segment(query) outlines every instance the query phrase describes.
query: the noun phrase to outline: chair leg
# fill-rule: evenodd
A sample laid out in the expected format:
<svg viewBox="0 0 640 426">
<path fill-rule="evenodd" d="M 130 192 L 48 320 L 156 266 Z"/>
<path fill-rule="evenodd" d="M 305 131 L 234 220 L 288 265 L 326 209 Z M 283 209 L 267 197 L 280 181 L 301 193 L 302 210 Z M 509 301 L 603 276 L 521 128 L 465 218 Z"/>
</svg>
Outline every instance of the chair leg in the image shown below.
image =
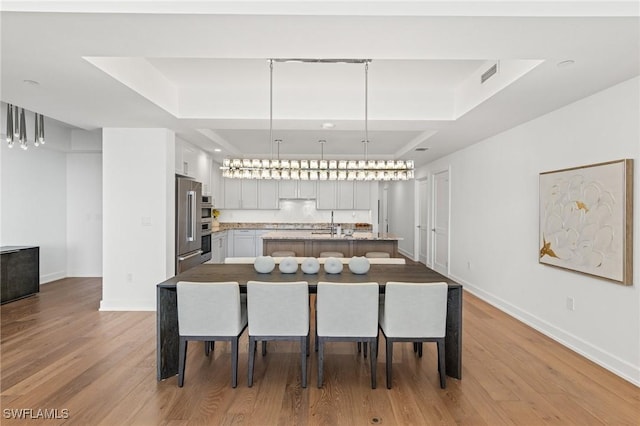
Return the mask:
<svg viewBox="0 0 640 426">
<path fill-rule="evenodd" d="M 440 380 L 440 387 L 445 390 L 446 387 L 446 383 L 445 348 L 445 343 L 443 339 L 437 341 L 438 359 L 438 368 Z"/>
<path fill-rule="evenodd" d="M 248 363 L 248 387 L 252 387 L 253 381 L 254 363 L 255 359 L 256 345 L 256 341 L 254 337 L 249 336 L 249 347 L 248 354 L 249 358 Z"/>
<path fill-rule="evenodd" d="M 324 353 L 324 349 L 323 340 L 320 338 L 318 338 L 317 350 L 318 350 L 318 382 L 317 387 L 321 389 L 323 382 L 323 369 Z"/>
<path fill-rule="evenodd" d="M 183 388 L 184 381 L 184 377 L 186 362 L 186 356 L 188 341 L 183 337 L 179 337 L 179 359 L 178 386 Z"/>
<path fill-rule="evenodd" d="M 413 342 L 413 347 L 414 353 L 417 353 L 418 351 L 418 342 Z"/>
<path fill-rule="evenodd" d="M 307 353 L 308 340 L 309 336 L 307 335 L 300 338 L 301 350 L 301 357 L 302 379 L 302 388 L 307 388 L 307 359 L 308 351 Z"/>
<path fill-rule="evenodd" d="M 387 389 L 391 389 L 392 385 L 392 368 L 393 346 L 393 341 L 387 337 L 386 342 L 386 373 Z"/>
<path fill-rule="evenodd" d="M 262 343 L 262 356 L 265 356 L 267 352 L 267 342 L 265 341 L 260 342 Z"/>
<path fill-rule="evenodd" d="M 418 345 L 418 357 L 420 357 L 421 358 L 423 354 L 423 342 L 420 342 L 416 345 Z"/>
<path fill-rule="evenodd" d="M 231 357 L 232 365 L 232 387 L 235 388 L 237 387 L 238 359 L 238 337 L 231 341 L 232 351 Z"/>
<path fill-rule="evenodd" d="M 367 358 L 368 343 L 366 342 L 367 341 L 363 342 L 363 350 L 364 358 Z"/>
<path fill-rule="evenodd" d="M 207 358 L 210 354 L 210 342 L 208 341 L 204 341 L 204 349 L 205 355 Z"/>
<path fill-rule="evenodd" d="M 306 337 L 306 356 L 308 357 L 310 354 L 310 337 L 309 333 Z"/>
<path fill-rule="evenodd" d="M 357 349 L 358 353 L 360 353 L 362 349 L 362 345 L 361 342 L 357 342 Z"/>
<path fill-rule="evenodd" d="M 377 345 L 378 347 L 377 336 L 374 341 L 373 339 L 370 344 L 370 348 L 371 354 L 370 353 L 371 373 L 371 385 L 372 389 L 376 389 L 377 385 Z"/>
</svg>

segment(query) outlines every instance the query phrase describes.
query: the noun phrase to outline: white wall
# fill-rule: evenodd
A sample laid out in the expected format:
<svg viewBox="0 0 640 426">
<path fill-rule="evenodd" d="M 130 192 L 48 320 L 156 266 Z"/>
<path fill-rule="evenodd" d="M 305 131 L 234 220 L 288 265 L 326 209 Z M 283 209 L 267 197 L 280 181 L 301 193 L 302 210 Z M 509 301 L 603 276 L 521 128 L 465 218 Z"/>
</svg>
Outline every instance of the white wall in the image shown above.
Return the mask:
<svg viewBox="0 0 640 426">
<path fill-rule="evenodd" d="M 92 276 L 102 276 L 102 153 L 68 153 L 67 158 L 67 218 L 67 275 L 75 277 Z"/>
<path fill-rule="evenodd" d="M 401 235 L 403 239 L 398 241 L 398 246 L 399 252 L 408 257 L 414 259 L 414 253 L 415 225 L 413 219 L 407 220 L 407 214 L 413 214 L 415 207 L 415 196 L 414 181 L 400 181 L 391 183 L 388 190 L 388 210 L 389 232 L 394 234 Z"/>
<path fill-rule="evenodd" d="M 2 185 L 1 193 L 2 201 L 2 209 L 0 245 L 4 246 L 11 245 L 40 246 L 40 284 L 66 277 L 67 260 L 66 245 L 66 154 L 42 147 L 36 148 L 30 147 L 26 152 L 15 146 L 10 150 L 4 141 L 1 145 Z"/>
<path fill-rule="evenodd" d="M 28 151 L 22 150 L 17 144 L 12 148 L 8 149 L 4 133 L 0 145 L 1 182 L 0 203 L 0 245 L 31 245 L 40 247 L 40 284 L 65 277 L 67 260 L 66 245 L 66 155 L 58 150 L 61 146 L 66 147 L 70 138 L 70 131 L 47 120 L 45 125 L 47 144 L 36 148 L 30 142 Z M 33 115 L 27 111 L 26 117 L 28 134 L 33 131 Z M 6 115 L 6 104 L 3 103 L 0 112 L 3 122 Z"/>
<path fill-rule="evenodd" d="M 156 306 L 156 285 L 174 275 L 175 251 L 175 134 L 167 129 L 121 129 L 109 128 L 103 130 L 103 296 L 100 310 L 154 310 Z"/>
<path fill-rule="evenodd" d="M 2 134 L 0 180 L 2 189 L 0 195 L 0 245 L 35 245 L 40 247 L 40 283 L 45 283 L 69 276 L 100 276 L 102 263 L 101 206 L 101 133 L 74 129 L 45 117 L 46 144 L 36 148 L 29 142 L 29 149 L 24 151 L 16 144 L 12 149 L 8 148 Z M 27 111 L 26 119 L 27 134 L 32 136 L 33 114 Z M 6 104 L 2 103 L 0 117 L 6 117 Z"/>
<path fill-rule="evenodd" d="M 451 175 L 450 268 L 452 278 L 463 284 L 465 288 L 630 381 L 640 385 L 640 260 L 640 209 L 638 205 L 640 198 L 640 78 L 634 78 L 432 163 L 419 171 L 418 177 L 449 167 Z M 633 286 L 628 287 L 570 271 L 545 266 L 538 263 L 538 177 L 541 172 L 613 160 L 631 157 L 635 162 L 634 191 L 635 203 L 634 262 L 635 278 Z M 575 298 L 575 311 L 566 309 L 566 297 Z"/>
</svg>

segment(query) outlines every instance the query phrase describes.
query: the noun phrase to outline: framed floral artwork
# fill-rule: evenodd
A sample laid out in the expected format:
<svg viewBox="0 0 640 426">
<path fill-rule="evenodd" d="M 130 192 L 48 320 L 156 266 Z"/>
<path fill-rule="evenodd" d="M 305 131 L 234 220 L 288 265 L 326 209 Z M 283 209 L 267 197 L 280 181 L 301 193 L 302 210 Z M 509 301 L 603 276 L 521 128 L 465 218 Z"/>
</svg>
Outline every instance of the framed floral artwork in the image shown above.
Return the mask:
<svg viewBox="0 0 640 426">
<path fill-rule="evenodd" d="M 563 268 L 598 277 L 625 285 L 633 285 L 633 159 L 623 159 L 614 161 L 539 173 L 539 262 L 543 264 Z"/>
</svg>

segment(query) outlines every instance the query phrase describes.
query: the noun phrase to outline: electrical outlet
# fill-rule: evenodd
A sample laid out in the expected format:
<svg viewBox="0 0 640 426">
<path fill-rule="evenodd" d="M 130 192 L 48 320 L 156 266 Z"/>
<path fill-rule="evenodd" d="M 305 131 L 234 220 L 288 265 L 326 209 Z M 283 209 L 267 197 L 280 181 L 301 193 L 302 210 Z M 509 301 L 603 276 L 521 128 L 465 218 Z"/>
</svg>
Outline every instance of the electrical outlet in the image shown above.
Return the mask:
<svg viewBox="0 0 640 426">
<path fill-rule="evenodd" d="M 575 301 L 573 297 L 567 297 L 566 300 L 566 308 L 570 311 L 574 311 L 575 309 Z"/>
</svg>

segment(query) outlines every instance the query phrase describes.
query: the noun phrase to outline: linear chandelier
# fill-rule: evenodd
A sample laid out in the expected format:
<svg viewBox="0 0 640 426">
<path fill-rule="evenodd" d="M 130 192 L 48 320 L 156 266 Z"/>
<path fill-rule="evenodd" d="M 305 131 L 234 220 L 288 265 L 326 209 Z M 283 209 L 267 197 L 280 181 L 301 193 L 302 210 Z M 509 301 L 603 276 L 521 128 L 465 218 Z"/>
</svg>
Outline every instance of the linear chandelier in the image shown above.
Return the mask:
<svg viewBox="0 0 640 426">
<path fill-rule="evenodd" d="M 338 180 L 379 181 L 408 180 L 414 178 L 414 163 L 410 160 L 368 160 L 368 66 L 371 59 L 270 59 L 270 126 L 269 139 L 273 158 L 273 62 L 337 63 L 365 64 L 365 112 L 364 116 L 365 138 L 362 142 L 364 147 L 364 160 L 326 160 L 322 159 L 296 160 L 280 159 L 278 150 L 278 159 L 224 159 L 221 167 L 223 178 L 293 180 Z M 277 140 L 278 147 L 282 140 Z"/>
<path fill-rule="evenodd" d="M 11 104 L 7 104 L 6 138 L 9 148 L 12 148 L 16 142 L 20 142 L 20 147 L 24 150 L 28 149 L 28 144 L 26 127 L 25 112 L 24 108 L 20 108 Z M 45 144 L 44 123 L 44 118 L 42 114 L 34 113 L 34 139 L 33 143 L 36 148 L 41 144 Z"/>
</svg>

